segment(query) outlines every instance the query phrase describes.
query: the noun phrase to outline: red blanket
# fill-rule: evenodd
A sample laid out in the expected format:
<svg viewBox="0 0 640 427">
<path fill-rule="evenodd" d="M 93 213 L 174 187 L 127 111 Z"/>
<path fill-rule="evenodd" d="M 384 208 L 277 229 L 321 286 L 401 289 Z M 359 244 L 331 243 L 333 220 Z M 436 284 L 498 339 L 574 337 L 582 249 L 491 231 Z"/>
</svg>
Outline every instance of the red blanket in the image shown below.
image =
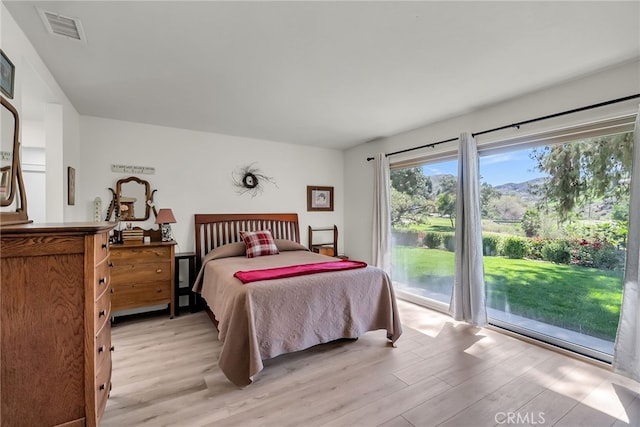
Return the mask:
<svg viewBox="0 0 640 427">
<path fill-rule="evenodd" d="M 362 268 L 367 266 L 365 262 L 346 260 L 334 261 L 319 263 L 304 264 L 291 266 L 247 271 L 237 271 L 233 276 L 237 278 L 244 284 L 256 281 L 277 279 L 317 273 Z"/>
</svg>

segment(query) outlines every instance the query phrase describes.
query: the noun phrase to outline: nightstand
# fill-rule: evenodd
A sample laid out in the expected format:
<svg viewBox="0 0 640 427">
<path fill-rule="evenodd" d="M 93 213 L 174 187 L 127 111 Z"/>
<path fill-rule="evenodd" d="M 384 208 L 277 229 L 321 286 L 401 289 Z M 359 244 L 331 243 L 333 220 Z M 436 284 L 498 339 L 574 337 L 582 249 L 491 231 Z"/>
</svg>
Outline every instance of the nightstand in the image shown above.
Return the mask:
<svg viewBox="0 0 640 427">
<path fill-rule="evenodd" d="M 174 298 L 176 305 L 175 315 L 178 316 L 180 307 L 180 296 L 188 295 L 189 299 L 189 308 L 192 313 L 197 311 L 197 304 L 196 295 L 191 290 L 195 281 L 196 275 L 196 256 L 195 252 L 181 252 L 175 254 L 175 265 L 174 288 L 173 290 L 174 294 Z M 188 275 L 187 286 L 180 286 L 180 282 L 179 278 L 180 274 L 180 260 L 188 260 Z"/>
<path fill-rule="evenodd" d="M 174 284 L 174 266 L 175 242 L 157 242 L 145 243 L 141 241 L 133 243 L 115 244 L 110 245 L 111 251 L 110 259 L 113 266 L 111 272 L 111 283 L 113 291 L 111 300 L 112 312 L 165 304 L 169 305 L 171 318 L 175 313 Z"/>
</svg>

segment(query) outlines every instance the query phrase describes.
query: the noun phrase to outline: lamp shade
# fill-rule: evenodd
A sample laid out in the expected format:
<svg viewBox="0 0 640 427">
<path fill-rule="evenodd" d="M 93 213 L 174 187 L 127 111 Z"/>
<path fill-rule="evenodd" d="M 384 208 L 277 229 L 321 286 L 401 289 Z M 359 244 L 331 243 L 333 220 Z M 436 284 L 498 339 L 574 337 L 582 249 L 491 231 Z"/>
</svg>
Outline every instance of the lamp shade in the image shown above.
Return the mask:
<svg viewBox="0 0 640 427">
<path fill-rule="evenodd" d="M 167 209 L 160 209 L 157 214 L 155 222 L 157 224 L 161 224 L 176 223 L 176 220 L 173 213 L 171 209 L 165 208 Z"/>
</svg>

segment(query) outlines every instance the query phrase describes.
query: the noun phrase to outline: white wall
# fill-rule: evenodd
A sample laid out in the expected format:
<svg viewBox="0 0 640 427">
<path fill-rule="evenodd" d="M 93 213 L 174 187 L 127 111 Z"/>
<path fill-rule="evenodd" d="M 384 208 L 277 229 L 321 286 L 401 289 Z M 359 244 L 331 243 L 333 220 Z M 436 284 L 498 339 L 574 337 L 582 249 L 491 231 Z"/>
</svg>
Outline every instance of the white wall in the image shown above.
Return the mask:
<svg viewBox="0 0 640 427">
<path fill-rule="evenodd" d="M 81 155 L 77 179 L 82 180 L 81 189 L 76 195 L 76 204 L 82 207 L 85 220 L 92 220 L 93 200 L 98 195 L 102 200 L 104 217 L 111 198 L 108 188 L 115 188 L 117 180 L 132 175 L 111 172 L 111 164 L 154 167 L 155 174 L 136 174 L 141 178 L 149 181 L 152 189 L 158 189 L 154 198 L 157 208 L 171 208 L 178 222 L 172 225 L 174 235 L 179 245 L 178 251 L 192 251 L 194 247 L 194 235 L 193 214 L 198 213 L 234 213 L 293 212 L 299 214 L 302 244 L 307 244 L 307 226 L 337 225 L 340 233 L 339 244 L 342 248 L 344 199 L 343 186 L 343 151 L 288 144 L 99 118 L 80 116 Z M 232 183 L 232 174 L 235 169 L 252 163 L 265 175 L 273 178 L 278 186 L 264 182 L 264 191 L 253 198 L 248 194 L 238 195 Z M 306 212 L 306 185 L 334 186 L 335 212 Z M 146 228 L 157 226 L 150 222 L 132 224 Z"/>
<path fill-rule="evenodd" d="M 80 220 L 84 212 L 77 206 L 67 206 L 66 201 L 66 166 L 76 166 L 80 160 L 79 131 L 79 115 L 51 74 L 28 39 L 7 10 L 3 3 L 0 7 L 0 46 L 16 66 L 14 99 L 9 100 L 18 110 L 21 120 L 31 121 L 35 120 L 47 122 L 45 129 L 54 129 L 56 146 L 50 147 L 47 156 L 46 186 L 47 190 L 47 220 L 56 222 Z M 42 117 L 31 117 L 32 111 L 42 111 Z M 28 196 L 30 188 L 25 188 Z M 45 139 L 51 137 L 46 134 Z M 62 137 L 62 144 L 58 143 Z"/>
<path fill-rule="evenodd" d="M 28 209 L 29 219 L 35 222 L 46 222 L 46 168 L 45 163 L 46 154 L 44 147 L 31 147 L 23 146 L 21 152 L 22 171 L 25 187 L 29 189 L 27 193 Z"/>
<path fill-rule="evenodd" d="M 343 247 L 343 153 L 338 151 L 204 133 L 80 116 L 57 84 L 29 41 L 2 4 L 0 8 L 0 46 L 16 65 L 15 94 L 13 103 L 22 118 L 45 129 L 45 135 L 40 135 L 39 141 L 49 141 L 46 129 L 54 129 L 56 138 L 55 147 L 47 147 L 46 184 L 47 221 L 89 221 L 93 219 L 92 208 L 93 200 L 97 195 L 102 198 L 105 212 L 110 200 L 109 187 L 114 187 L 117 180 L 128 175 L 112 173 L 109 166 L 113 163 L 156 167 L 156 175 L 142 175 L 157 191 L 155 200 L 158 207 L 172 207 L 179 222 L 172 227 L 182 251 L 193 250 L 193 214 L 218 212 L 296 212 L 300 215 L 301 239 L 306 244 L 308 226 L 338 225 L 340 232 L 339 246 Z M 254 198 L 236 195 L 231 182 L 231 173 L 236 168 L 255 162 L 265 175 L 275 178 L 278 187 L 266 183 L 264 192 Z M 331 186 L 335 188 L 335 212 L 306 212 L 306 185 Z M 76 168 L 76 205 L 66 205 L 66 172 L 68 165 Z M 55 119 L 46 112 L 56 111 Z M 151 222 L 137 225 L 152 226 Z M 37 116 L 31 116 L 33 110 Z"/>
<path fill-rule="evenodd" d="M 388 153 L 453 138 L 465 131 L 478 132 L 514 123 L 634 94 L 640 93 L 640 62 L 630 62 L 578 79 L 463 115 L 390 137 L 359 145 L 345 152 L 345 207 L 344 226 L 345 251 L 353 258 L 371 262 L 372 183 L 373 179 L 372 164 L 365 159 L 378 152 Z M 513 129 L 477 137 L 478 146 L 520 135 L 525 135 L 566 126 L 637 111 L 640 100 L 636 100 L 523 126 L 519 130 Z M 391 162 L 397 161 L 421 154 L 445 152 L 457 149 L 457 142 L 440 145 L 436 147 L 390 157 Z"/>
</svg>

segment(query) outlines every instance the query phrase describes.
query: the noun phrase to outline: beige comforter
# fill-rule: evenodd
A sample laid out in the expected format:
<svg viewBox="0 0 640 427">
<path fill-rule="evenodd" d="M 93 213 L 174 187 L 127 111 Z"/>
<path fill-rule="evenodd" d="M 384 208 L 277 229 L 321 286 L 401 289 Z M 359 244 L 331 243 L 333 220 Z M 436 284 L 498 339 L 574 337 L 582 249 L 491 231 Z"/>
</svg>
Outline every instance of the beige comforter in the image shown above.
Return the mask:
<svg viewBox="0 0 640 427">
<path fill-rule="evenodd" d="M 302 350 L 318 344 L 342 338 L 357 338 L 368 331 L 386 329 L 388 339 L 393 343 L 399 338 L 402 332 L 392 285 L 388 275 L 380 269 L 370 266 L 359 269 L 323 273 L 243 284 L 232 275 L 238 270 L 252 270 L 335 260 L 330 257 L 306 251 L 286 251 L 276 255 L 249 258 L 236 256 L 218 259 L 205 259 L 194 289 L 203 296 L 218 321 L 219 339 L 224 343 L 219 359 L 219 366 L 230 381 L 241 387 L 251 384 L 254 376 L 263 369 L 262 361 L 285 353 Z"/>
</svg>

